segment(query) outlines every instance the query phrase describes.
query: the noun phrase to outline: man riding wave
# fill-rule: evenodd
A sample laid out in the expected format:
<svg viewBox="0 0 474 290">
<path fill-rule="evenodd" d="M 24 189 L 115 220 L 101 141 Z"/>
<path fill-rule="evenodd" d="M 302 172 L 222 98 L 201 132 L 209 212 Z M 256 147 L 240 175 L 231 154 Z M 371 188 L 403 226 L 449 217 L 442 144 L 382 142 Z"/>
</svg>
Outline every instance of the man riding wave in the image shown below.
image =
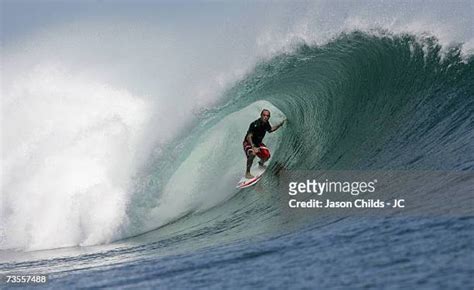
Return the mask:
<svg viewBox="0 0 474 290">
<path fill-rule="evenodd" d="M 266 132 L 270 133 L 275 131 L 281 127 L 285 123 L 286 119 L 279 124 L 272 127 L 269 122 L 270 115 L 270 111 L 267 109 L 263 109 L 260 115 L 260 118 L 251 123 L 247 132 L 244 139 L 243 144 L 244 151 L 247 157 L 247 165 L 246 170 L 245 177 L 249 179 L 254 177 L 250 172 L 251 167 L 253 163 L 255 156 L 257 156 L 260 158 L 259 165 L 261 167 L 265 167 L 264 163 L 270 158 L 270 152 L 264 143 L 262 142 Z"/>
</svg>

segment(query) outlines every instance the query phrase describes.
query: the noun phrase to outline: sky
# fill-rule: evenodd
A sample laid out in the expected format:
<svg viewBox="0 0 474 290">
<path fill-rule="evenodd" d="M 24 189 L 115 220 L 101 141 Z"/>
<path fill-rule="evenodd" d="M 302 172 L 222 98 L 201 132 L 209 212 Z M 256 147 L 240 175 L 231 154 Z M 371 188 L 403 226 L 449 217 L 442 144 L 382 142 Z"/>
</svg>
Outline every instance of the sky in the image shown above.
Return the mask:
<svg viewBox="0 0 474 290">
<path fill-rule="evenodd" d="M 204 26 L 229 21 L 243 25 L 254 20 L 259 25 L 270 22 L 279 22 L 283 25 L 294 23 L 301 17 L 319 16 L 323 21 L 331 23 L 330 18 L 334 18 L 335 23 L 344 21 L 344 17 L 356 15 L 373 23 L 373 18 L 397 18 L 401 20 L 431 17 L 433 21 L 438 21 L 440 25 L 450 23 L 457 26 L 462 31 L 461 36 L 465 38 L 473 35 L 473 26 L 474 2 L 469 0 L 441 1 L 267 1 L 147 1 L 76 0 L 66 1 L 1 0 L 1 6 L 2 40 L 7 42 L 17 37 L 48 27 L 76 21 L 94 21 L 107 19 L 111 21 L 119 19 L 173 25 L 180 23 Z M 317 13 L 319 10 L 325 14 Z"/>
</svg>

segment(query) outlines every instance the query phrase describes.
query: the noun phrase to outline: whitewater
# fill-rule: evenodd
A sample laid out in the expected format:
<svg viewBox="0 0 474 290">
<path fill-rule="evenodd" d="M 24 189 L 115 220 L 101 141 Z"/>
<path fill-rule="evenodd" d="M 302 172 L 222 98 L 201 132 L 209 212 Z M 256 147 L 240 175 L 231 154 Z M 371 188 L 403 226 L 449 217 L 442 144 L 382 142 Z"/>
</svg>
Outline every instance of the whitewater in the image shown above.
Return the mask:
<svg viewBox="0 0 474 290">
<path fill-rule="evenodd" d="M 99 17 L 113 4 L 103 4 L 95 14 L 25 32 L 20 36 L 3 35 L 2 48 L 0 246 L 0 273 L 48 273 L 48 287 L 147 287 L 258 288 L 281 287 L 358 288 L 423 287 L 459 288 L 473 285 L 473 237 L 474 103 L 472 1 L 455 3 L 447 13 L 442 3 L 428 7 L 420 3 L 390 2 L 345 3 L 340 6 L 326 2 L 288 4 L 187 4 L 192 7 L 138 7 L 111 17 Z M 347 212 L 337 215 L 305 214 L 284 210 L 280 184 L 282 172 L 319 170 L 398 172 L 428 172 L 434 177 L 417 187 L 401 186 L 395 179 L 387 184 L 395 197 L 408 196 L 413 200 L 430 200 L 430 213 L 409 209 L 406 214 L 352 215 Z M 248 126 L 264 108 L 272 111 L 271 125 L 289 119 L 281 129 L 264 137 L 273 154 L 265 175 L 258 185 L 241 191 L 234 187 L 246 168 L 241 143 Z M 210 17 L 204 23 L 188 10 L 195 9 Z M 237 7 L 246 13 L 230 12 Z"/>
</svg>

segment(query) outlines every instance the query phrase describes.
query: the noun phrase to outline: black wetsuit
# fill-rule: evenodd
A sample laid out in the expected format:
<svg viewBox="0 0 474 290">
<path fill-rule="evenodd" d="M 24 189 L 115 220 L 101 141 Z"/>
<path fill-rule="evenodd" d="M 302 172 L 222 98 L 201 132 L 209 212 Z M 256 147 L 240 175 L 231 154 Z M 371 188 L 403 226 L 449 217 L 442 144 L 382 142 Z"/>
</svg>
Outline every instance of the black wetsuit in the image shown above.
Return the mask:
<svg viewBox="0 0 474 290">
<path fill-rule="evenodd" d="M 251 132 L 252 134 L 252 141 L 255 146 L 259 146 L 261 144 L 266 132 L 270 132 L 272 128 L 269 122 L 264 122 L 259 118 L 250 124 L 249 128 L 246 134 L 244 139 L 244 143 L 247 142 L 247 137 Z"/>
</svg>

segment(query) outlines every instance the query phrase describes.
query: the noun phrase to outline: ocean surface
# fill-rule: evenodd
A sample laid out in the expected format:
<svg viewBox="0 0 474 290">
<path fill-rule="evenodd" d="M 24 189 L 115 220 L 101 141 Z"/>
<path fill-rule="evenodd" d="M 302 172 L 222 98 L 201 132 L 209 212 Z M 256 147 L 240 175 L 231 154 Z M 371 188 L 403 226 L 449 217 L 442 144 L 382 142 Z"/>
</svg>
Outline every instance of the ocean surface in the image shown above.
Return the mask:
<svg viewBox="0 0 474 290">
<path fill-rule="evenodd" d="M 17 215 L 23 211 L 12 206 L 13 195 L 4 198 L 0 274 L 48 274 L 49 281 L 40 288 L 146 288 L 181 289 L 194 288 L 217 289 L 229 288 L 408 289 L 471 289 L 474 285 L 474 209 L 473 205 L 474 133 L 474 58 L 461 52 L 461 46 L 443 46 L 435 36 L 355 30 L 341 33 L 322 45 L 299 43 L 290 51 L 282 52 L 258 62 L 252 70 L 223 92 L 219 102 L 196 113 L 196 121 L 186 125 L 174 139 L 160 146 L 159 152 L 146 160 L 126 188 L 133 193 L 123 204 L 116 205 L 112 195 L 93 195 L 97 191 L 121 191 L 113 184 L 78 188 L 89 193 L 84 197 L 70 196 L 75 202 L 36 208 L 31 202 L 31 209 L 37 212 L 35 219 L 24 222 Z M 442 172 L 434 182 L 418 182 L 415 189 L 390 184 L 398 197 L 431 200 L 430 209 L 441 208 L 436 214 L 425 213 L 424 209 L 372 215 L 356 215 L 340 213 L 336 215 L 289 213 L 283 209 L 285 197 L 279 187 L 279 174 L 283 171 L 339 170 L 389 172 Z M 272 150 L 272 158 L 264 176 L 257 186 L 242 190 L 234 189 L 243 172 L 245 161 L 241 143 L 249 123 L 256 119 L 264 107 L 273 112 L 270 121 L 274 126 L 286 117 L 288 121 L 279 131 L 266 135 L 265 142 Z M 106 223 L 95 213 L 108 211 L 111 207 L 124 209 L 118 226 Z M 61 186 L 60 179 L 48 189 L 52 200 L 57 198 L 53 189 Z M 62 207 L 69 215 L 47 216 Z M 81 198 L 87 198 L 93 210 L 80 210 L 85 204 Z M 23 186 L 10 186 L 9 190 L 28 192 Z M 47 171 L 47 162 L 31 166 Z M 28 186 L 32 188 L 41 182 L 41 176 Z M 65 223 L 56 226 L 50 221 L 60 219 Z M 71 158 L 79 158 L 76 150 L 70 150 Z M 48 162 L 55 163 L 62 158 L 54 156 Z M 464 177 L 453 180 L 451 174 L 460 174 Z M 20 176 L 9 176 L 10 185 Z M 63 177 L 64 183 L 75 182 Z M 126 167 L 126 162 L 116 166 Z"/>
</svg>

